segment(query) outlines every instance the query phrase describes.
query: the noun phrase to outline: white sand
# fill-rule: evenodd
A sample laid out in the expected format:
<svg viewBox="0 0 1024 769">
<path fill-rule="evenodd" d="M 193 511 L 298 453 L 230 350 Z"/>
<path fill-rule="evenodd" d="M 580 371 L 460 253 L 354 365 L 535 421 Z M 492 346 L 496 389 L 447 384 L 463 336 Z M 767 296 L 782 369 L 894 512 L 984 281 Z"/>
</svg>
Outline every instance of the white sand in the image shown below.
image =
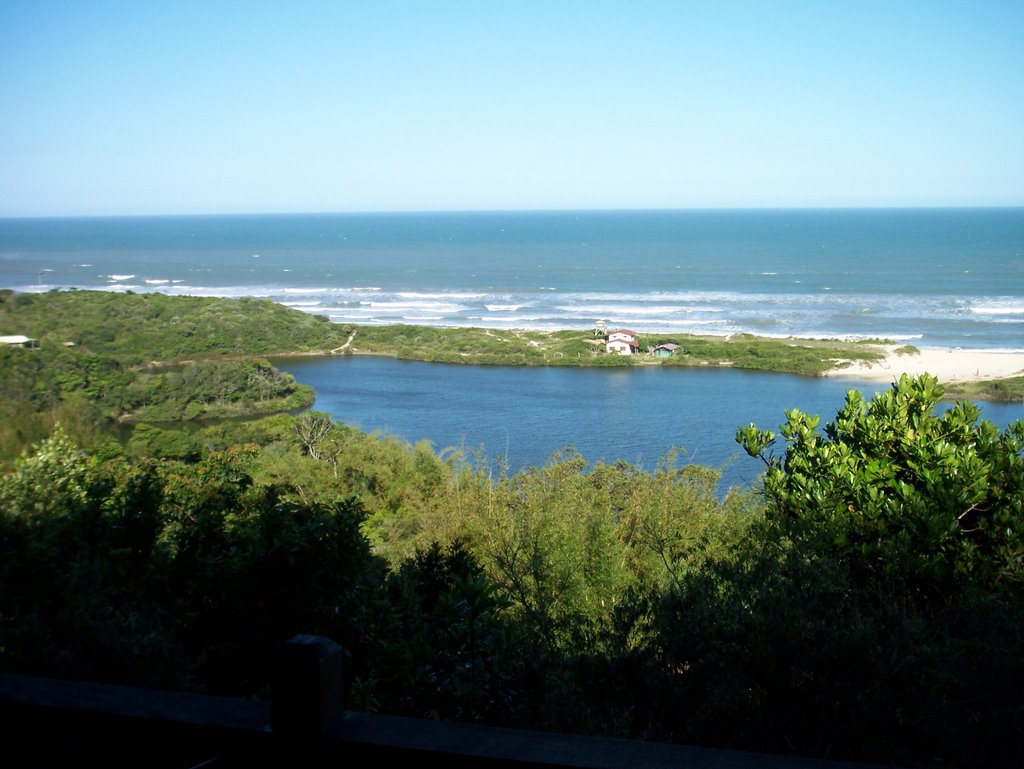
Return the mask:
<svg viewBox="0 0 1024 769">
<path fill-rule="evenodd" d="M 1024 350 L 983 350 L 952 348 L 921 348 L 918 354 L 897 355 L 895 351 L 897 346 L 889 348 L 885 360 L 869 364 L 856 362 L 848 367 L 833 369 L 827 376 L 858 378 L 871 381 L 895 382 L 903 372 L 913 377 L 928 372 L 944 383 L 975 381 L 1024 376 Z"/>
</svg>

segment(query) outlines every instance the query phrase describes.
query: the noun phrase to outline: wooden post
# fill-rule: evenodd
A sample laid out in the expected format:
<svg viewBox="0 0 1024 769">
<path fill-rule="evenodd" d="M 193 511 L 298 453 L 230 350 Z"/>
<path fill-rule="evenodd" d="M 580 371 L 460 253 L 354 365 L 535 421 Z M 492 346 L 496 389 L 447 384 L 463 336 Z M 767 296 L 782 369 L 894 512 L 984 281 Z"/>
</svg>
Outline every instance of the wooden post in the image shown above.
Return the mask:
<svg viewBox="0 0 1024 769">
<path fill-rule="evenodd" d="M 330 724 L 343 716 L 342 661 L 343 654 L 342 647 L 330 639 L 311 635 L 297 635 L 282 645 L 275 659 L 273 674 L 271 711 L 272 733 L 289 741 L 305 742 L 311 745 L 317 743 Z"/>
</svg>

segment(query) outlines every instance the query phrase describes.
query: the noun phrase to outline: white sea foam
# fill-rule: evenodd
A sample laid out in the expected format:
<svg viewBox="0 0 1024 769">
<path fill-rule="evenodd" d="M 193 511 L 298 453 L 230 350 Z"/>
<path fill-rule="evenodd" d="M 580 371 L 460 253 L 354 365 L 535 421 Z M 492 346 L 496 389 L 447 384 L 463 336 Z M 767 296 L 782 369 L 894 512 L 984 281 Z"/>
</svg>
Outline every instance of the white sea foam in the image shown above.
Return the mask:
<svg viewBox="0 0 1024 769">
<path fill-rule="evenodd" d="M 440 292 L 414 292 L 402 291 L 395 294 L 397 297 L 416 299 L 478 299 L 486 297 L 488 294 L 478 293 Z"/>
<path fill-rule="evenodd" d="M 174 292 L 179 294 L 203 296 L 210 297 L 271 299 L 277 301 L 282 294 L 282 290 L 269 287 L 248 285 L 250 286 L 173 286 Z"/>
<path fill-rule="evenodd" d="M 698 291 L 653 291 L 644 293 L 632 292 L 623 293 L 609 292 L 592 292 L 566 293 L 561 296 L 563 301 L 577 303 L 637 303 L 646 304 L 653 303 L 692 306 L 699 306 L 709 304 L 726 304 L 758 302 L 773 302 L 784 300 L 802 299 L 808 295 L 802 294 L 749 293 L 731 291 Z"/>
<path fill-rule="evenodd" d="M 882 339 L 894 342 L 912 342 L 923 338 L 923 334 L 910 334 L 888 333 L 883 332 L 867 334 L 853 334 L 839 335 L 834 332 L 827 332 L 823 331 L 818 333 L 804 333 L 788 335 L 797 338 L 822 339 L 835 338 L 841 338 L 853 341 L 865 339 Z"/>
<path fill-rule="evenodd" d="M 135 277 L 135 275 L 124 275 L 112 274 L 108 276 L 111 280 L 116 281 L 120 281 L 129 280 Z"/>
<path fill-rule="evenodd" d="M 596 315 L 595 317 L 615 314 L 620 315 L 638 313 L 655 313 L 661 315 L 673 315 L 681 313 L 689 313 L 703 310 L 703 308 L 695 308 L 688 306 L 633 304 L 612 304 L 598 305 L 557 305 L 556 309 L 568 312 Z"/>
<path fill-rule="evenodd" d="M 499 304 L 484 304 L 486 309 L 491 312 L 511 312 L 519 310 L 528 305 L 516 304 L 501 305 Z"/>
<path fill-rule="evenodd" d="M 967 308 L 968 311 L 975 314 L 994 315 L 1024 315 L 1024 306 L 999 306 L 991 305 L 989 306 L 980 306 Z"/>
<path fill-rule="evenodd" d="M 390 325 L 395 323 L 395 319 L 392 317 L 383 318 L 379 317 L 369 317 L 359 319 L 359 324 L 364 325 L 373 326 Z M 341 316 L 330 315 L 331 322 L 342 323 L 346 322 L 348 318 Z"/>
<path fill-rule="evenodd" d="M 347 313 L 351 315 L 371 315 L 382 312 L 402 313 L 405 308 L 390 308 L 386 306 L 377 306 L 373 307 L 367 306 L 359 306 L 357 307 L 331 308 L 331 311 Z"/>
<path fill-rule="evenodd" d="M 322 286 L 308 287 L 286 286 L 275 287 L 259 286 L 252 286 L 252 290 L 266 292 L 270 295 L 284 296 L 301 295 L 312 296 L 316 295 L 346 298 L 356 298 L 366 295 L 374 295 L 380 292 L 379 288 L 339 287 Z"/>
<path fill-rule="evenodd" d="M 287 306 L 296 308 L 319 307 L 322 303 L 318 301 L 287 301 L 281 303 Z"/>
<path fill-rule="evenodd" d="M 492 316 L 468 316 L 467 320 L 474 320 L 485 321 L 489 323 L 524 322 L 531 322 L 543 320 L 543 316 L 502 316 L 498 317 Z"/>
<path fill-rule="evenodd" d="M 488 318 L 487 328 L 496 329 L 518 329 L 527 328 L 538 331 L 556 331 L 563 330 L 573 327 L 563 322 L 555 323 L 532 319 L 512 318 Z M 475 319 L 467 319 L 467 322 L 463 323 L 457 321 L 453 324 L 462 327 L 477 325 Z"/>
<path fill-rule="evenodd" d="M 300 307 L 297 309 L 308 310 L 314 310 L 316 314 L 331 313 L 348 313 L 357 312 L 361 310 L 358 306 L 349 304 L 335 304 L 335 305 Z"/>
<path fill-rule="evenodd" d="M 367 303 L 378 310 L 384 309 L 399 310 L 421 310 L 439 312 L 458 312 L 467 308 L 463 305 L 450 303 L 427 301 L 372 301 Z"/>
<path fill-rule="evenodd" d="M 612 322 L 619 324 L 628 323 L 639 327 L 667 326 L 680 327 L 701 326 L 722 325 L 730 322 L 724 319 L 705 320 L 687 319 L 648 318 L 631 316 L 629 317 L 621 317 Z"/>
<path fill-rule="evenodd" d="M 144 282 L 149 285 L 164 285 L 170 282 L 168 279 L 145 279 Z"/>
<path fill-rule="evenodd" d="M 726 319 L 704 319 L 682 318 L 648 317 L 641 315 L 616 315 L 605 316 L 608 329 L 621 328 L 629 328 L 636 331 L 661 330 L 671 329 L 680 330 L 710 327 L 726 327 L 733 321 Z M 563 327 L 578 327 L 593 328 L 593 319 L 586 315 L 563 315 L 552 319 Z"/>
</svg>

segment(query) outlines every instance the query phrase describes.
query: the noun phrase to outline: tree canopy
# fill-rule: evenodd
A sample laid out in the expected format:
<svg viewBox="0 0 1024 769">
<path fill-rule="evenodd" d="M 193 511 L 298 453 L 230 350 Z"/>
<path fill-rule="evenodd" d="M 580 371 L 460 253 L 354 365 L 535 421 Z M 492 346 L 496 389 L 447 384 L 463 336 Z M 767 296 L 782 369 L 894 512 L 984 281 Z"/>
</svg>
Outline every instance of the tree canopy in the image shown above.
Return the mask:
<svg viewBox="0 0 1024 769">
<path fill-rule="evenodd" d="M 33 351 L 1 351 L 7 437 L 33 444 L 0 475 L 0 669 L 246 696 L 267 695 L 273 647 L 296 633 L 321 633 L 345 645 L 347 701 L 356 709 L 923 767 L 1011 767 L 1024 755 L 1024 636 L 1024 422 L 999 431 L 969 402 L 947 405 L 933 377 L 904 378 L 869 401 L 853 391 L 831 422 L 793 409 L 777 432 L 750 425 L 737 430 L 738 442 L 766 466 L 758 488 L 719 494 L 716 470 L 682 463 L 673 451 L 650 473 L 624 462 L 591 464 L 568 446 L 542 466 L 512 473 L 471 454 L 364 433 L 315 412 L 193 425 L 188 431 L 141 423 L 123 446 L 95 428 L 103 417 L 166 418 L 260 402 L 279 405 L 302 391 L 262 360 L 219 355 L 187 367 L 131 367 L 112 339 Z M 30 424 L 16 406 L 27 412 L 48 416 Z M 161 306 L 129 299 L 137 310 Z"/>
</svg>

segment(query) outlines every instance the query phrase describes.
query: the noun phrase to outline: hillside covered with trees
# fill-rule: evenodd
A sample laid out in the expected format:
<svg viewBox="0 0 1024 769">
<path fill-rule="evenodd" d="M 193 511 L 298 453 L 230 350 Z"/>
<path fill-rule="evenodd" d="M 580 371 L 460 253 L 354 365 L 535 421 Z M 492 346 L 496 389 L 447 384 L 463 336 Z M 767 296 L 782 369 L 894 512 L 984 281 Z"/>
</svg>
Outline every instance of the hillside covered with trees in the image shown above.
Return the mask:
<svg viewBox="0 0 1024 769">
<path fill-rule="evenodd" d="M 0 347 L 0 459 L 9 462 L 31 443 L 42 439 L 58 421 L 72 437 L 92 443 L 109 434 L 114 423 L 169 422 L 278 413 L 311 406 L 316 394 L 273 367 L 260 356 L 312 351 L 325 352 L 344 343 L 345 333 L 328 321 L 266 301 L 172 297 L 159 294 L 123 294 L 88 291 L 53 291 L 42 294 L 20 294 L 0 290 L 0 334 L 20 334 L 38 340 L 38 350 Z"/>
<path fill-rule="evenodd" d="M 1024 635 L 1024 422 L 999 431 L 968 402 L 938 414 L 942 388 L 933 378 L 904 379 L 868 402 L 854 393 L 828 423 L 793 410 L 777 434 L 751 424 L 736 431 L 741 447 L 765 463 L 760 487 L 719 494 L 716 471 L 666 457 L 652 473 L 623 462 L 593 465 L 572 451 L 553 456 L 544 466 L 511 473 L 475 457 L 365 434 L 313 411 L 198 423 L 188 432 L 142 422 L 124 445 L 85 425 L 83 405 L 95 401 L 98 414 L 144 414 L 191 388 L 189 367 L 133 367 L 162 355 L 118 352 L 79 336 L 73 349 L 5 352 L 4 386 L 37 409 L 43 434 L 0 478 L 0 669 L 18 672 L 245 696 L 267 696 L 273 649 L 296 632 L 326 635 L 346 647 L 346 698 L 353 709 L 921 767 L 1011 767 L 1024 755 Z M 120 393 L 151 392 L 150 401 L 106 401 L 109 384 L 89 392 L 59 372 L 65 352 L 109 362 L 82 377 L 124 378 Z M 241 332 L 203 362 L 236 364 L 255 392 L 268 387 L 260 364 L 228 354 L 270 355 L 273 344 L 250 350 Z M 63 342 L 67 328 L 2 330 Z M 232 375 L 217 369 L 200 377 L 205 387 L 225 389 Z M 310 347 L 344 344 L 348 336 L 310 335 Z"/>
</svg>

